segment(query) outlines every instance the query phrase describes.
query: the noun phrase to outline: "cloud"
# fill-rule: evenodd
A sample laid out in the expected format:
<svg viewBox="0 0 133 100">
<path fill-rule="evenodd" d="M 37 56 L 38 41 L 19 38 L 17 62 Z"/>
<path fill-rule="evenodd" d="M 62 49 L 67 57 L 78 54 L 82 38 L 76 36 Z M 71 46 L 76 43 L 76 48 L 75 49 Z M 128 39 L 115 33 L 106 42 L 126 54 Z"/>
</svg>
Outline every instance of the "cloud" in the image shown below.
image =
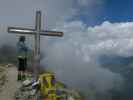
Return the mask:
<svg viewBox="0 0 133 100">
<path fill-rule="evenodd" d="M 114 53 L 118 55 L 127 56 L 128 56 L 132 55 L 132 51 L 131 53 L 133 46 L 133 37 L 132 39 L 133 35 L 132 36 L 133 28 L 133 24 L 132 22 L 122 23 L 116 23 L 104 22 L 102 25 L 93 27 L 89 27 L 88 30 L 89 33 L 92 39 L 95 39 L 95 41 L 99 41 L 95 44 L 99 52 L 100 51 L 105 51 L 103 52 L 107 51 L 107 53 Z"/>
<path fill-rule="evenodd" d="M 0 9 L 1 17 L 0 15 L 1 19 L 0 17 L 1 24 L 5 24 L 22 25 L 29 25 L 29 27 L 34 24 L 34 19 L 35 11 L 37 10 L 41 10 L 43 13 L 43 17 L 45 24 L 49 25 L 49 27 L 59 21 L 62 20 L 67 16 L 72 16 L 70 15 L 74 12 L 70 11 L 72 10 L 72 6 L 73 0 L 53 0 L 37 0 L 39 1 L 33 0 L 25 0 L 21 1 L 15 0 L 3 0 L 5 1 L 1 1 L 0 5 Z"/>
<path fill-rule="evenodd" d="M 21 1 L 15 0 L 1 0 L 0 7 L 0 24 L 9 25 L 19 26 L 28 27 L 34 27 L 34 23 L 35 11 L 37 10 L 41 10 L 43 14 L 43 29 L 46 28 L 52 28 L 57 24 L 55 23 L 61 22 L 68 19 L 75 19 L 80 16 L 84 14 L 82 13 L 87 13 L 87 16 L 91 16 L 91 18 L 95 17 L 95 14 L 99 12 L 100 12 L 100 7 L 101 9 L 103 6 L 104 0 L 67 0 L 37 0 L 39 1 L 33 0 L 25 0 Z M 87 4 L 88 5 L 84 8 L 83 6 L 80 6 L 85 4 Z M 99 9 L 96 13 L 96 10 L 94 13 L 95 8 Z"/>
<path fill-rule="evenodd" d="M 79 5 L 83 7 L 87 7 L 87 6 L 91 7 L 99 5 L 101 5 L 106 1 L 104 0 L 77 0 Z"/>
<path fill-rule="evenodd" d="M 37 0 L 39 1 L 33 0 L 21 0 L 23 1 L 17 0 L 0 0 L 0 30 L 0 37 L 4 37 L 8 38 L 7 40 L 11 41 L 11 40 L 15 41 L 13 42 L 14 44 L 16 40 L 15 38 L 15 34 L 14 36 L 10 35 L 7 34 L 7 27 L 10 26 L 14 26 L 25 27 L 34 28 L 35 20 L 35 14 L 36 10 L 41 10 L 42 12 L 42 29 L 48 29 L 55 28 L 56 24 L 61 23 L 62 23 L 66 20 L 73 18 L 73 19 L 77 18 L 74 16 L 80 16 L 80 14 L 84 11 L 79 9 L 81 9 L 82 8 L 78 5 L 78 1 L 76 0 Z M 1 38 L 2 43 L 6 42 L 5 39 Z M 88 0 L 90 1 L 92 0 Z M 91 13 L 90 15 L 92 15 Z"/>
<path fill-rule="evenodd" d="M 41 62 L 46 65 L 48 69 L 55 71 L 57 78 L 58 78 L 70 86 L 80 89 L 84 91 L 90 89 L 88 88 L 92 86 L 92 83 L 96 90 L 102 92 L 106 92 L 114 87 L 117 88 L 121 88 L 119 87 L 123 82 L 123 78 L 119 73 L 115 73 L 108 69 L 102 67 L 97 60 L 98 57 L 102 55 L 113 55 L 125 57 L 129 57 L 133 55 L 132 51 L 133 49 L 133 41 L 132 36 L 133 38 L 133 22 L 113 23 L 106 21 L 99 25 L 92 27 L 87 27 L 85 24 L 80 21 L 75 21 L 71 22 L 67 22 L 61 23 L 56 26 L 55 30 L 61 30 L 64 32 L 64 36 L 62 39 L 56 38 L 47 38 L 48 41 L 44 49 L 42 48 L 42 52 L 44 50 L 45 56 L 44 60 Z M 117 87 L 116 87 L 114 83 L 118 83 Z M 51 41 L 53 42 L 48 42 Z"/>
<path fill-rule="evenodd" d="M 75 9 L 76 7 L 76 12 L 74 16 L 74 20 L 77 19 L 78 19 L 78 20 L 82 18 L 83 21 L 87 24 L 95 25 L 93 24 L 99 22 L 99 20 L 98 22 L 99 18 L 98 16 L 103 16 L 103 14 L 106 8 L 105 9 L 106 1 L 107 0 L 75 0 L 77 1 L 76 4 Z"/>
<path fill-rule="evenodd" d="M 92 27 L 88 27 L 83 23 L 80 21 L 76 21 L 72 22 L 67 22 L 62 25 L 60 23 L 59 27 L 57 24 L 57 30 L 61 30 L 65 32 L 65 34 L 64 39 L 68 42 L 72 42 L 70 43 L 76 46 L 80 46 L 81 48 L 77 49 L 79 50 L 84 49 L 82 50 L 87 50 L 92 53 L 92 52 L 96 53 L 96 52 L 100 54 L 101 53 L 106 53 L 104 52 L 110 53 L 114 53 L 118 55 L 127 56 L 128 56 L 132 55 L 133 41 L 133 33 L 132 35 L 133 29 L 133 22 L 117 23 L 111 23 L 107 21 L 104 22 L 100 25 Z"/>
</svg>

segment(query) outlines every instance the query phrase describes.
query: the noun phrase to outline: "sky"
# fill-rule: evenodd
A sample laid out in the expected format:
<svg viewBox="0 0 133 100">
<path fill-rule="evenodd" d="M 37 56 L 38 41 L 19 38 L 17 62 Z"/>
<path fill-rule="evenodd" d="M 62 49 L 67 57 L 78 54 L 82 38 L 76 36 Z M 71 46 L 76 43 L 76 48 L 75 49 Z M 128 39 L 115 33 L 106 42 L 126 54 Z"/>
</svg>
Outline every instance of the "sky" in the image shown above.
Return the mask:
<svg viewBox="0 0 133 100">
<path fill-rule="evenodd" d="M 87 11 L 84 13 L 83 14 L 81 10 L 81 12 L 78 16 L 77 19 L 81 20 L 88 25 L 92 26 L 96 26 L 95 25 L 103 23 L 104 21 L 117 22 L 124 22 L 133 21 L 132 16 L 133 16 L 132 11 L 133 7 L 132 9 L 132 3 L 133 1 L 131 0 L 94 0 L 95 3 L 92 6 L 94 7 L 90 8 L 89 9 L 88 5 L 86 5 L 88 3 L 85 3 L 85 5 L 86 6 L 83 10 L 85 9 Z M 92 0 L 80 0 L 83 2 L 85 1 L 89 3 L 89 1 L 94 1 Z M 91 10 L 91 11 L 88 10 L 92 9 Z M 92 19 L 95 18 L 97 19 Z"/>
<path fill-rule="evenodd" d="M 108 69 L 102 67 L 97 60 L 98 57 L 102 55 L 113 55 L 125 57 L 129 57 L 133 55 L 133 15 L 132 11 L 133 9 L 132 5 L 133 1 L 131 0 L 9 0 L 0 0 L 0 45 L 4 43 L 9 43 L 14 46 L 18 38 L 14 35 L 7 33 L 7 26 L 16 26 L 21 27 L 34 28 L 34 24 L 35 14 L 36 10 L 42 10 L 42 29 L 46 29 L 62 31 L 64 32 L 64 36 L 61 38 L 45 37 L 41 37 L 41 51 L 45 54 L 44 58 L 41 62 L 42 65 L 47 66 L 46 68 L 50 69 L 56 73 L 57 78 L 66 83 L 68 86 L 76 88 L 84 91 L 93 85 L 97 91 L 103 92 L 107 91 L 115 86 L 114 82 L 120 85 L 123 81 L 123 77 L 119 73 L 115 73 Z M 33 47 L 33 39 L 31 36 L 27 36 L 27 40 Z"/>
<path fill-rule="evenodd" d="M 131 0 L 107 0 L 107 3 L 105 7 L 106 7 L 105 13 L 103 14 L 107 20 L 109 20 L 113 22 L 123 22 L 132 21 L 132 15 L 133 17 L 132 11 L 133 7 L 132 9 L 132 3 L 133 1 Z"/>
<path fill-rule="evenodd" d="M 33 0 L 24 1 L 16 0 L 10 0 L 12 1 L 5 0 L 1 0 L 1 11 L 1 23 L 6 24 L 13 24 L 13 23 L 17 25 L 29 25 L 29 26 L 34 23 L 34 19 L 35 11 L 37 10 L 41 10 L 43 14 L 43 19 L 46 24 L 45 25 L 46 29 L 47 28 L 51 26 L 55 26 L 54 24 L 59 22 L 62 21 L 72 21 L 79 20 L 86 24 L 88 26 L 93 26 L 102 24 L 104 21 L 117 22 L 127 22 L 132 21 L 132 15 L 133 17 L 132 10 L 132 0 L 88 0 L 66 0 L 68 1 L 62 0 L 54 0 L 56 1 L 50 0 L 37 0 L 39 1 Z M 19 22 L 21 23 L 17 22 L 21 19 L 22 21 L 23 19 L 26 21 Z M 4 20 L 2 19 L 6 19 L 6 21 Z M 12 20 L 9 19 L 13 18 L 12 19 Z M 50 20 L 49 21 L 49 22 L 46 21 Z M 17 20 L 16 18 L 17 16 Z"/>
</svg>

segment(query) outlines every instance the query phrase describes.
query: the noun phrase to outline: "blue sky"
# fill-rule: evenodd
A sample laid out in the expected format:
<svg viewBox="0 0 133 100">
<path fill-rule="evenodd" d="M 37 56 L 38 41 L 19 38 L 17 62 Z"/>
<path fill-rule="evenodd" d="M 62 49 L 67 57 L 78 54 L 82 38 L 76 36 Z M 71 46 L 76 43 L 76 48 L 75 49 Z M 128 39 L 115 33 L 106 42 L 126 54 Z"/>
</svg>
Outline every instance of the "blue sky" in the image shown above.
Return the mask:
<svg viewBox="0 0 133 100">
<path fill-rule="evenodd" d="M 105 6 L 105 11 L 103 15 L 106 19 L 107 17 L 107 20 L 109 20 L 113 22 L 122 22 L 129 21 L 133 21 L 133 7 L 132 3 L 133 5 L 133 0 L 108 0 L 108 1 Z"/>
<path fill-rule="evenodd" d="M 93 10 L 93 12 L 91 13 L 87 12 L 87 9 L 89 12 L 89 8 L 86 7 L 86 13 L 89 13 L 87 14 L 82 14 L 78 16 L 77 15 L 77 19 L 80 19 L 81 20 L 88 25 L 91 25 L 89 26 L 94 25 L 92 26 L 96 25 L 101 24 L 105 21 L 116 22 L 126 22 L 133 21 L 133 0 L 104 0 L 103 2 L 105 3 L 102 5 L 98 5 L 90 10 Z M 99 7 L 100 9 L 102 6 L 102 11 L 99 11 Z M 95 19 L 91 19 L 91 17 L 95 17 Z M 94 12 L 95 12 L 97 13 L 92 13 Z M 100 12 L 97 12 L 98 11 Z"/>
</svg>

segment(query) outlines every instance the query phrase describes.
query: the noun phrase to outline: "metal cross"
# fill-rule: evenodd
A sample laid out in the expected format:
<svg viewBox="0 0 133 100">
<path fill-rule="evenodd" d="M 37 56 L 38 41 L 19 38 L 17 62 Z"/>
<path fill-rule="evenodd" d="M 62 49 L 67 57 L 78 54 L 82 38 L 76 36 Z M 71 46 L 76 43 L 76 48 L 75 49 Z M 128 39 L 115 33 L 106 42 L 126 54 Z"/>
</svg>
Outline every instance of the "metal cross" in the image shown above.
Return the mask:
<svg viewBox="0 0 133 100">
<path fill-rule="evenodd" d="M 55 36 L 62 37 L 63 36 L 63 32 L 52 31 L 42 30 L 41 29 L 41 11 L 36 11 L 36 16 L 35 25 L 35 29 L 22 28 L 16 27 L 8 27 L 8 32 L 10 33 L 25 34 L 34 35 L 35 37 L 35 44 L 34 59 L 34 73 L 38 74 L 37 70 L 37 66 L 38 68 L 40 65 L 40 35 L 51 36 Z"/>
</svg>

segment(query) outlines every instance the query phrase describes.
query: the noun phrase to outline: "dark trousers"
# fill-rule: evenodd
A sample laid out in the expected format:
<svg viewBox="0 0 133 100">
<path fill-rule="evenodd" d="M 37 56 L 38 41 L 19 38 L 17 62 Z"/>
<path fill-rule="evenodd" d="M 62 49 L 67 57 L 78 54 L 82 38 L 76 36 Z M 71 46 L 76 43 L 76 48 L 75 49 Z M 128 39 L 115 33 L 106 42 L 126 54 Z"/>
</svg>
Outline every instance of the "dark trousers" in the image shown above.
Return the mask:
<svg viewBox="0 0 133 100">
<path fill-rule="evenodd" d="M 27 58 L 18 58 L 18 71 L 22 71 L 25 72 L 27 65 Z"/>
</svg>

